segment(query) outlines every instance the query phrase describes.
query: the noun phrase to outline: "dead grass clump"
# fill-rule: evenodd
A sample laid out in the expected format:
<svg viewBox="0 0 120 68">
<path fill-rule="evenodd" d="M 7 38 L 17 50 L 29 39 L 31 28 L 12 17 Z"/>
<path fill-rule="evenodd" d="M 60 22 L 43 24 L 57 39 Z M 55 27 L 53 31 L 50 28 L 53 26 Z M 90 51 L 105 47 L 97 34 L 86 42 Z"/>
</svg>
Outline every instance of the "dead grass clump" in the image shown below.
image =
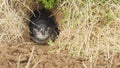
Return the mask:
<svg viewBox="0 0 120 68">
<path fill-rule="evenodd" d="M 105 54 L 106 58 L 104 59 L 108 59 L 118 52 L 120 52 L 120 17 L 119 18 L 120 12 L 119 14 L 120 8 L 120 2 L 118 1 L 109 0 L 105 1 L 104 2 L 100 0 L 99 1 L 95 1 L 87 0 L 89 1 L 71 0 L 64 0 L 63 4 L 62 5 L 62 9 L 64 13 L 65 11 L 65 20 L 63 20 L 63 30 L 61 30 L 58 40 L 57 42 L 56 40 L 56 45 L 60 46 L 59 47 L 59 49 L 56 49 L 56 52 L 60 52 L 67 49 L 71 55 L 78 56 L 84 56 L 88 58 L 90 63 L 89 66 L 93 67 L 92 66 L 93 64 L 97 62 L 97 60 L 101 55 L 103 58 Z M 103 55 L 100 54 L 102 53 Z"/>
<path fill-rule="evenodd" d="M 30 12 L 33 7 L 36 7 L 35 2 L 34 2 L 31 0 L 27 1 L 27 0 L 20 1 L 16 0 L 1 0 L 0 3 L 0 44 L 4 42 L 5 43 L 10 43 L 8 44 L 12 43 L 12 45 L 17 43 L 18 41 L 21 42 L 19 41 L 24 41 L 23 36 L 24 29 L 25 31 L 27 27 L 26 24 L 28 23 L 24 23 L 30 18 L 28 17 Z M 33 5 L 34 3 L 34 6 Z"/>
</svg>

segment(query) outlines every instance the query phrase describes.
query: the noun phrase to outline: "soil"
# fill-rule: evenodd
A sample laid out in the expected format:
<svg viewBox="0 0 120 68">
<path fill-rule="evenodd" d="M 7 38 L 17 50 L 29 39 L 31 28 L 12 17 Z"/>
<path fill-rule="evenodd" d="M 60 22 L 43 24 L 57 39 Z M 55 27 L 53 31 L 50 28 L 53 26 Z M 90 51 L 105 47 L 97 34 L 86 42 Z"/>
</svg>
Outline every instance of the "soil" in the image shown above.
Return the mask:
<svg viewBox="0 0 120 68">
<path fill-rule="evenodd" d="M 43 45 L 45 46 L 36 44 L 31 41 L 32 42 L 28 42 L 25 44 L 20 44 L 16 46 L 12 46 L 6 45 L 4 44 L 0 46 L 0 68 L 26 68 L 24 67 L 33 68 L 83 68 L 87 67 L 89 68 L 91 64 L 91 63 L 87 61 L 90 60 L 83 57 L 72 56 L 67 53 L 51 53 L 49 52 L 55 48 L 53 46 Z M 99 57 L 95 63 L 95 66 L 93 62 L 92 64 L 92 68 L 120 68 L 120 53 L 117 54 L 112 57 L 113 58 L 107 59 L 105 61 L 105 57 L 103 57 L 103 55 Z M 110 66 L 112 67 L 109 67 Z"/>
<path fill-rule="evenodd" d="M 47 67 L 52 68 L 80 68 L 80 67 L 82 68 L 83 64 L 82 66 L 82 61 L 86 60 L 79 57 L 73 57 L 69 55 L 65 54 L 54 54 L 47 52 L 52 49 L 51 46 L 47 46 L 35 45 L 30 45 L 32 43 L 27 44 L 29 45 L 23 45 L 24 44 L 17 46 L 12 46 L 4 45 L 0 46 L 0 68 L 25 68 L 27 66 L 29 59 L 30 61 L 30 63 L 28 67 L 31 68 L 33 68 L 36 64 L 36 67 L 34 68 L 49 68 Z M 33 54 L 32 55 L 32 59 L 30 60 L 31 55 L 32 51 L 32 48 L 34 48 Z"/>
</svg>

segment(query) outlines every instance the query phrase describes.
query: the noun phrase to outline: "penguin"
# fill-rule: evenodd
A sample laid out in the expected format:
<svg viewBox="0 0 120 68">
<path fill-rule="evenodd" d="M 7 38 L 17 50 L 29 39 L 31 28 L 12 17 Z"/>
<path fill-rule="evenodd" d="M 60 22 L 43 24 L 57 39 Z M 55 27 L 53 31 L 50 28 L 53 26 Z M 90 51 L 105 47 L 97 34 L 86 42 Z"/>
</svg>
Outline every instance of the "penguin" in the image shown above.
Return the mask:
<svg viewBox="0 0 120 68">
<path fill-rule="evenodd" d="M 48 40 L 54 41 L 59 33 L 59 32 L 56 22 L 50 17 L 46 15 L 41 13 L 40 11 L 36 10 L 35 12 L 34 10 L 34 15 L 31 15 L 33 16 L 29 19 L 31 20 L 29 24 L 30 35 L 30 39 L 36 43 L 39 44 L 46 44 L 50 41 Z"/>
</svg>

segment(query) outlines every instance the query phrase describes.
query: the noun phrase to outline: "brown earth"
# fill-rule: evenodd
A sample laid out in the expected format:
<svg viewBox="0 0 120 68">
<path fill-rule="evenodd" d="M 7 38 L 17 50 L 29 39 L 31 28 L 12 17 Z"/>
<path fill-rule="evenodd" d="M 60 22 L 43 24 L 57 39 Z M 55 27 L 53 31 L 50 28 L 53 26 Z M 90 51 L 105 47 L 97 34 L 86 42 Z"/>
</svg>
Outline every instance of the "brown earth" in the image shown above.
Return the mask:
<svg viewBox="0 0 120 68">
<path fill-rule="evenodd" d="M 91 64 L 91 63 L 87 61 L 90 59 L 86 59 L 82 57 L 72 56 L 65 52 L 61 53 L 51 53 L 50 51 L 54 49 L 56 47 L 45 45 L 46 46 L 34 44 L 33 42 L 29 42 L 25 44 L 20 44 L 16 46 L 12 46 L 6 45 L 5 44 L 0 46 L 0 68 L 26 68 L 24 67 L 33 68 L 85 68 L 87 66 L 89 68 Z M 104 56 L 103 58 L 102 54 L 95 63 L 95 66 L 93 62 L 92 64 L 92 68 L 110 68 L 109 66 L 111 65 L 111 68 L 116 68 L 120 68 L 120 53 L 117 54 L 112 57 L 112 59 L 106 59 L 106 61 Z"/>
<path fill-rule="evenodd" d="M 27 44 L 29 45 L 25 45 L 24 44 L 16 46 L 1 45 L 0 48 L 0 68 L 23 68 L 27 67 L 32 68 L 36 65 L 36 67 L 34 68 L 81 68 L 79 67 L 83 68 L 82 61 L 86 60 L 85 59 L 78 57 L 73 57 L 67 54 L 53 54 L 48 52 L 52 49 L 54 49 L 50 46 L 45 45 L 47 46 L 36 45 L 30 45 L 32 43 Z M 30 62 L 29 66 L 27 66 L 28 63 L 29 63 L 28 61 L 30 60 Z M 32 57 L 31 60 L 30 59 L 30 57 Z M 34 51 L 33 49 L 34 47 Z M 32 56 L 31 55 L 32 53 Z"/>
</svg>

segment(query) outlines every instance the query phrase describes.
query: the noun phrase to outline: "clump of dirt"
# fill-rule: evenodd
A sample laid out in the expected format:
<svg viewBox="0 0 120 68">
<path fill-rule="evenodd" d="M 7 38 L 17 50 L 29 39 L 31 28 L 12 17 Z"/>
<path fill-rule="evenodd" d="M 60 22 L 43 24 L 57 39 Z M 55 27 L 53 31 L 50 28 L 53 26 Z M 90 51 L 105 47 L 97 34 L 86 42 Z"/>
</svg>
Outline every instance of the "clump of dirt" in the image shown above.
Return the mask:
<svg viewBox="0 0 120 68">
<path fill-rule="evenodd" d="M 89 67 L 91 64 L 88 60 L 90 60 L 82 57 L 72 56 L 68 54 L 64 53 L 60 53 L 56 54 L 54 53 L 50 53 L 48 52 L 54 49 L 54 47 L 49 46 L 45 46 L 37 45 L 33 43 L 29 43 L 31 42 L 25 44 L 21 44 L 17 46 L 11 46 L 5 45 L 5 44 L 0 46 L 0 68 L 25 68 L 27 66 L 29 68 L 49 68 L 47 67 L 52 68 L 80 68 Z M 95 64 L 96 65 L 92 64 L 94 66 L 91 67 L 96 68 L 109 68 L 109 66 L 115 68 L 119 68 L 120 66 L 120 55 L 119 53 L 113 56 L 109 59 L 105 59 L 105 57 L 99 56 Z M 112 57 L 112 61 L 111 59 Z"/>
<path fill-rule="evenodd" d="M 27 45 L 11 46 L 11 47 L 7 45 L 4 45 L 0 47 L 0 68 L 16 68 L 18 67 L 23 68 L 27 66 L 28 62 L 29 61 L 31 56 L 32 48 L 35 47 L 33 53 L 32 58 L 28 67 L 30 68 L 34 67 L 39 68 L 49 68 L 47 67 L 52 68 L 75 68 L 73 67 L 79 68 L 81 66 L 82 68 L 83 64 L 82 66 L 82 61 L 85 61 L 85 59 L 81 58 L 73 57 L 69 55 L 65 54 L 51 54 L 47 52 L 51 49 L 53 49 L 49 46 L 45 46 L 31 45 L 31 43 L 30 43 Z"/>
</svg>

